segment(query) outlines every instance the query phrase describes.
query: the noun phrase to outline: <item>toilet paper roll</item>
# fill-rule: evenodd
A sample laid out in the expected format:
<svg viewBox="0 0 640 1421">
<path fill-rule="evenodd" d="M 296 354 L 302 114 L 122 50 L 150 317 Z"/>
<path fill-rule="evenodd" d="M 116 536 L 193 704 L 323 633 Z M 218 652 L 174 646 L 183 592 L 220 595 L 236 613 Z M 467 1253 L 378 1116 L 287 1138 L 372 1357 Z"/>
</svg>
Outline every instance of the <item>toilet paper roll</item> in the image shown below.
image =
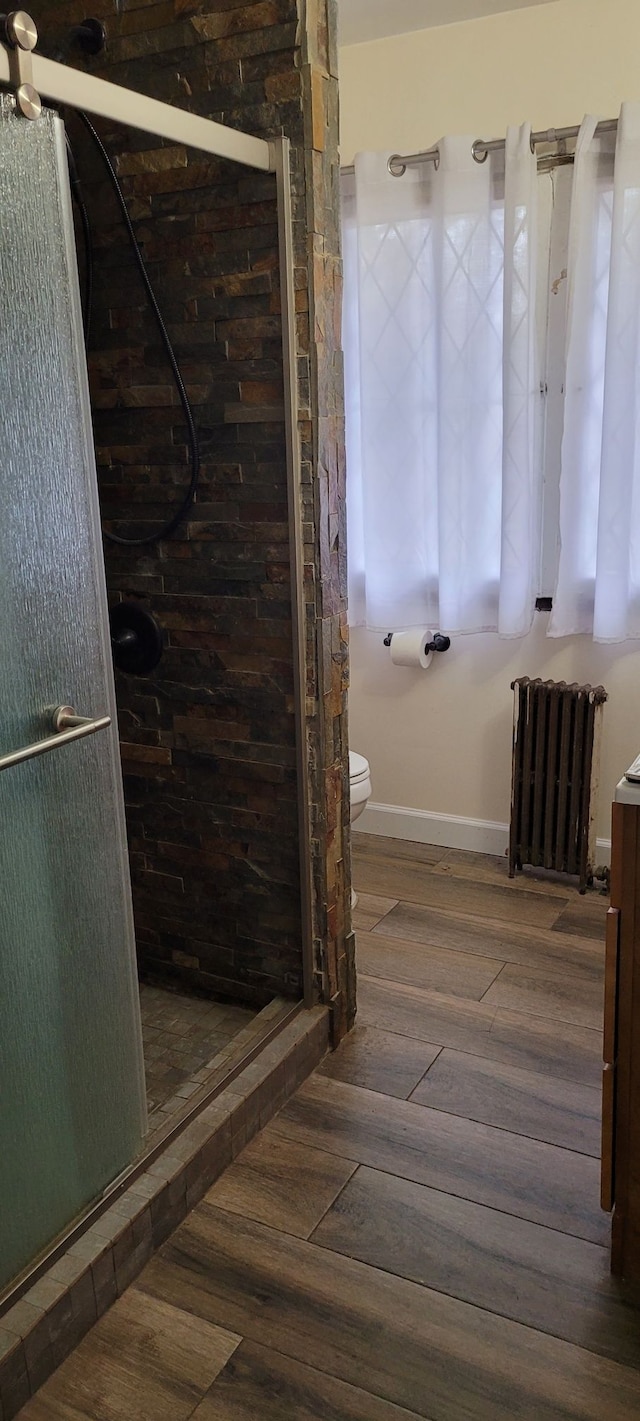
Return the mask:
<svg viewBox="0 0 640 1421">
<path fill-rule="evenodd" d="M 422 629 L 413 629 L 402 632 L 397 632 L 392 635 L 390 650 L 392 662 L 397 665 L 425 669 L 430 665 L 433 653 L 425 648 L 432 639 L 432 634 L 430 630 Z"/>
</svg>

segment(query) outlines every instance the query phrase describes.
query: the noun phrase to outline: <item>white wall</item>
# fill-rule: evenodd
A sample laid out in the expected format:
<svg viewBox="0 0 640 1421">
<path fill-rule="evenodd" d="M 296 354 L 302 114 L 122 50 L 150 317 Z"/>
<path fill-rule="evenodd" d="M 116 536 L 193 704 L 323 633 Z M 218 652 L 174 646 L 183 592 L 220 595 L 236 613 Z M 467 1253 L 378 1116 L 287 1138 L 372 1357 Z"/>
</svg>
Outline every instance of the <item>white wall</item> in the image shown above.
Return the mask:
<svg viewBox="0 0 640 1421">
<path fill-rule="evenodd" d="M 595 646 L 588 638 L 546 639 L 544 614 L 537 614 L 534 632 L 521 642 L 502 642 L 494 635 L 459 637 L 425 674 L 392 667 L 380 634 L 352 629 L 351 744 L 371 762 L 374 801 L 435 813 L 503 823 L 509 818 L 512 694 L 509 683 L 518 674 L 604 685 L 610 695 L 605 711 L 598 835 L 609 838 L 610 799 L 616 782 L 640 748 L 640 653 L 632 642 L 620 647 Z M 355 152 L 368 149 L 415 151 L 431 146 L 443 132 L 462 132 L 487 137 L 503 134 L 508 124 L 530 119 L 536 129 L 578 123 L 586 111 L 613 118 L 624 99 L 640 99 L 640 4 L 635 0 L 556 0 L 547 5 L 342 49 L 340 70 L 342 162 L 349 163 Z"/>
<path fill-rule="evenodd" d="M 429 147 L 444 133 L 467 132 L 486 137 L 500 135 L 508 124 L 529 119 L 537 129 L 578 123 L 586 110 L 613 117 L 624 99 L 640 99 L 640 6 L 637 0 L 557 0 L 553 3 L 439 28 L 431 28 L 340 50 L 341 162 L 350 163 L 355 152 L 363 149 L 413 151 Z"/>
</svg>

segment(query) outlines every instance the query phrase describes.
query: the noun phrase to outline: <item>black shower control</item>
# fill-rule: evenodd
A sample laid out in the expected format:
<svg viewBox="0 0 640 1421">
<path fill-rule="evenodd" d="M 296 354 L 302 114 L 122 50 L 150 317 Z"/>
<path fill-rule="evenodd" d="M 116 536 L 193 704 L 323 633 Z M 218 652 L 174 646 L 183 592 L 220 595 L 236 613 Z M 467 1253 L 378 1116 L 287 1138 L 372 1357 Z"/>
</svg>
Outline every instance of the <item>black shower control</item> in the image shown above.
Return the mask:
<svg viewBox="0 0 640 1421">
<path fill-rule="evenodd" d="M 69 43 L 78 45 L 84 54 L 91 55 L 98 55 L 106 45 L 106 29 L 103 22 L 94 18 L 88 18 L 73 28 L 69 36 Z"/>
<path fill-rule="evenodd" d="M 114 665 L 118 670 L 135 675 L 148 674 L 156 667 L 162 654 L 163 646 L 162 631 L 152 614 L 136 602 L 122 602 L 114 606 L 110 613 L 111 642 Z"/>
</svg>

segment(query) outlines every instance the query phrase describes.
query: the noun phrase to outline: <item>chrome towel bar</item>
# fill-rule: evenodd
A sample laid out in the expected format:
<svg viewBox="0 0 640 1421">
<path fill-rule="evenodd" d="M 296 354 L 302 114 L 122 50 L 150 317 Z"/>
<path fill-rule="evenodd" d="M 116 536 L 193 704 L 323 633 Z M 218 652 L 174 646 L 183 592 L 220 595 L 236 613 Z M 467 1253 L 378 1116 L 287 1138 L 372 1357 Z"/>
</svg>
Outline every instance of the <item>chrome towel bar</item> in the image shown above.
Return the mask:
<svg viewBox="0 0 640 1421">
<path fill-rule="evenodd" d="M 0 757 L 0 771 L 46 753 L 54 749 L 105 729 L 111 725 L 111 716 L 105 716 L 93 719 L 77 716 L 73 707 L 65 705 L 56 707 L 51 714 L 51 721 L 55 734 Z"/>
</svg>

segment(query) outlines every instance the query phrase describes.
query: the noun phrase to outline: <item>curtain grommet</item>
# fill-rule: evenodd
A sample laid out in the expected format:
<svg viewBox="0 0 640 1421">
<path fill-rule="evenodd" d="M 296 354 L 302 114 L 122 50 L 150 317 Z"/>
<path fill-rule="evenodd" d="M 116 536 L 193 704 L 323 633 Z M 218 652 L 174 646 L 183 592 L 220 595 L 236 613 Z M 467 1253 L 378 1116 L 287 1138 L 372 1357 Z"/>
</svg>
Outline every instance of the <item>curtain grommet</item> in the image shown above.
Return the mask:
<svg viewBox="0 0 640 1421">
<path fill-rule="evenodd" d="M 387 163 L 387 168 L 390 175 L 397 178 L 404 176 L 406 169 L 406 165 L 403 161 L 401 155 L 396 153 L 390 156 Z"/>
</svg>

